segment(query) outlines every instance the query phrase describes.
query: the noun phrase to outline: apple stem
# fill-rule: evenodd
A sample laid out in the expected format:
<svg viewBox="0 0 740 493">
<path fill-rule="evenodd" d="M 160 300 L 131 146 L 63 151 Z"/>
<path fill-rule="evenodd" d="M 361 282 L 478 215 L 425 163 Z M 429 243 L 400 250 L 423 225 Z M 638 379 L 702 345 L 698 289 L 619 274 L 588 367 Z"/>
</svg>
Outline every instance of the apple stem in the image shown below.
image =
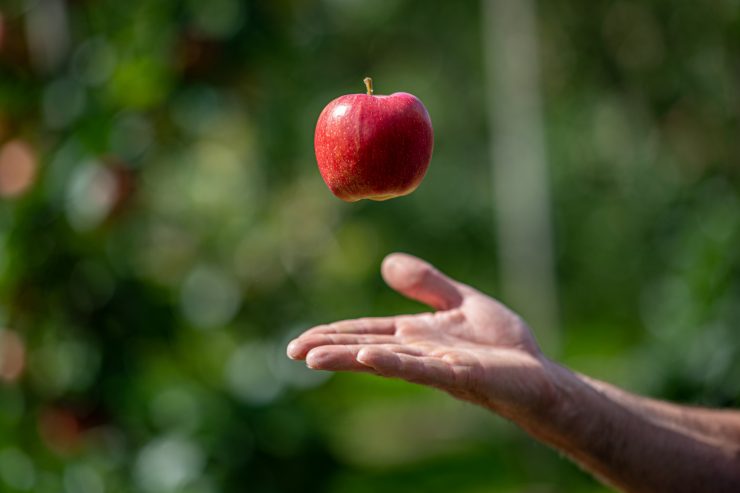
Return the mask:
<svg viewBox="0 0 740 493">
<path fill-rule="evenodd" d="M 367 95 L 373 95 L 373 87 L 372 78 L 368 77 L 365 77 L 363 81 L 365 84 L 367 91 Z"/>
</svg>

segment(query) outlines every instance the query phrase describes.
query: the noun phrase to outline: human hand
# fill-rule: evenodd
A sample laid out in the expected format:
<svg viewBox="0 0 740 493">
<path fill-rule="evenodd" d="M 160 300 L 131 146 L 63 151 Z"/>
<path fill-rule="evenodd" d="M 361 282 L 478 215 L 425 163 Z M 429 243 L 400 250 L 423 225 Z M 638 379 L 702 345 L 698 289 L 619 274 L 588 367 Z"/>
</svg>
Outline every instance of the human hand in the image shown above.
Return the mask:
<svg viewBox="0 0 740 493">
<path fill-rule="evenodd" d="M 552 381 L 554 366 L 542 354 L 529 328 L 521 318 L 497 301 L 468 286 L 448 278 L 429 264 L 411 255 L 396 253 L 387 256 L 382 265 L 382 275 L 389 286 L 404 295 L 435 308 L 436 312 L 378 318 L 364 318 L 338 322 L 309 329 L 289 344 L 287 352 L 291 359 L 304 359 L 310 368 L 321 370 L 367 372 L 387 377 L 395 377 L 441 389 L 456 397 L 483 405 L 509 418 L 536 415 L 551 405 L 555 390 Z"/>
<path fill-rule="evenodd" d="M 288 355 L 294 359 L 305 359 L 308 366 L 315 369 L 357 371 L 397 378 L 442 389 L 456 397 L 482 405 L 512 420 L 537 439 L 556 448 L 614 487 L 628 492 L 697 491 L 739 491 L 738 442 L 739 418 L 736 412 L 680 406 L 641 397 L 573 372 L 550 361 L 543 356 L 529 328 L 517 315 L 497 301 L 468 286 L 449 279 L 424 261 L 406 254 L 392 254 L 383 261 L 382 274 L 388 285 L 408 297 L 422 302 L 436 309 L 434 313 L 343 321 L 310 329 L 289 344 Z"/>
</svg>

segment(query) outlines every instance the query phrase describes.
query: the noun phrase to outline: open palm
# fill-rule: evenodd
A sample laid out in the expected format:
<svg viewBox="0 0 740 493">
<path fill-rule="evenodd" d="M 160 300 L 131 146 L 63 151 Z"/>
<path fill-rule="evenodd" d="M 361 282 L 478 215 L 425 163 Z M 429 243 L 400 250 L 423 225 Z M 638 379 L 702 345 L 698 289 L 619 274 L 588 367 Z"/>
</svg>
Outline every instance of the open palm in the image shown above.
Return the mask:
<svg viewBox="0 0 740 493">
<path fill-rule="evenodd" d="M 548 403 L 551 392 L 547 371 L 548 362 L 542 355 L 527 325 L 514 313 L 497 301 L 468 286 L 446 277 L 427 263 L 413 256 L 396 253 L 388 256 L 383 262 L 382 273 L 388 285 L 406 296 L 436 308 L 436 312 L 378 318 L 364 318 L 333 323 L 312 328 L 290 343 L 287 354 L 294 359 L 305 359 L 309 367 L 322 370 L 367 372 L 440 388 L 457 397 L 487 406 L 502 414 L 532 411 Z"/>
</svg>

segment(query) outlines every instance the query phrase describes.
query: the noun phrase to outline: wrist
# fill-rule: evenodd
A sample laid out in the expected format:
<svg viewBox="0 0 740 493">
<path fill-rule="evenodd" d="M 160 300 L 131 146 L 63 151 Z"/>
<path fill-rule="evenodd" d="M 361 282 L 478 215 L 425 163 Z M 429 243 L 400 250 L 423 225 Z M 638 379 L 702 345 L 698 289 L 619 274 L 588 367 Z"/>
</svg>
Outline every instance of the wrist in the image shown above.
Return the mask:
<svg viewBox="0 0 740 493">
<path fill-rule="evenodd" d="M 528 356 L 516 366 L 521 375 L 514 375 L 505 381 L 510 385 L 502 386 L 500 373 L 493 374 L 494 385 L 483 385 L 482 398 L 479 403 L 528 431 L 566 421 L 578 408 L 576 395 L 583 384 L 574 373 L 539 354 Z"/>
<path fill-rule="evenodd" d="M 590 447 L 597 442 L 612 443 L 604 437 L 612 435 L 614 422 L 623 422 L 623 417 L 601 392 L 588 381 L 569 369 L 547 359 L 542 363 L 548 376 L 549 389 L 547 399 L 548 405 L 543 407 L 529 419 L 518 422 L 519 426 L 532 436 L 572 456 L 577 456 L 579 450 Z"/>
<path fill-rule="evenodd" d="M 558 421 L 567 416 L 571 416 L 578 407 L 578 404 L 584 391 L 584 383 L 573 371 L 550 360 L 546 360 L 545 366 L 550 377 L 549 381 L 551 386 L 551 407 L 548 411 L 547 416 L 543 416 L 554 421 Z"/>
<path fill-rule="evenodd" d="M 551 435 L 566 432 L 580 420 L 587 398 L 590 393 L 585 384 L 574 372 L 544 357 L 540 361 L 544 382 L 541 393 L 534 406 L 531 407 L 530 412 L 521 414 L 515 421 L 524 429 L 534 434 L 541 435 Z"/>
</svg>

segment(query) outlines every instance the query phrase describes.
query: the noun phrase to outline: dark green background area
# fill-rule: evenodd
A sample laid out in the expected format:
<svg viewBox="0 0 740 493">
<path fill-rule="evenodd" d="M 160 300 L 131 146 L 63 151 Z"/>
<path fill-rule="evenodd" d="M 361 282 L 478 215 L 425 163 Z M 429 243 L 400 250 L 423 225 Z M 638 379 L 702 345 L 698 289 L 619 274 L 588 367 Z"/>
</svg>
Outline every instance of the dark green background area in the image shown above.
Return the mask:
<svg viewBox="0 0 740 493">
<path fill-rule="evenodd" d="M 39 160 L 35 182 L 22 196 L 0 198 L 0 327 L 23 340 L 26 362 L 22 376 L 0 382 L 0 490 L 79 493 L 344 492 L 595 492 L 606 490 L 565 459 L 489 413 L 425 388 L 359 375 L 313 373 L 283 356 L 286 343 L 306 327 L 343 318 L 425 311 L 384 286 L 378 272 L 383 256 L 401 250 L 426 258 L 447 273 L 494 296 L 500 293 L 491 173 L 481 4 L 471 1 L 357 0 L 289 1 L 57 0 L 66 16 L 67 42 L 57 61 L 47 66 L 35 59 L 28 32 L 41 3 L 11 0 L 0 3 L 0 145 L 22 140 Z M 579 371 L 654 397 L 712 406 L 740 405 L 740 1 L 538 1 L 538 35 L 560 319 L 558 360 Z M 413 195 L 385 202 L 344 203 L 332 197 L 318 174 L 313 153 L 314 123 L 324 105 L 339 95 L 362 91 L 365 75 L 374 77 L 376 93 L 412 92 L 426 104 L 435 128 L 435 153 L 425 181 Z"/>
</svg>

